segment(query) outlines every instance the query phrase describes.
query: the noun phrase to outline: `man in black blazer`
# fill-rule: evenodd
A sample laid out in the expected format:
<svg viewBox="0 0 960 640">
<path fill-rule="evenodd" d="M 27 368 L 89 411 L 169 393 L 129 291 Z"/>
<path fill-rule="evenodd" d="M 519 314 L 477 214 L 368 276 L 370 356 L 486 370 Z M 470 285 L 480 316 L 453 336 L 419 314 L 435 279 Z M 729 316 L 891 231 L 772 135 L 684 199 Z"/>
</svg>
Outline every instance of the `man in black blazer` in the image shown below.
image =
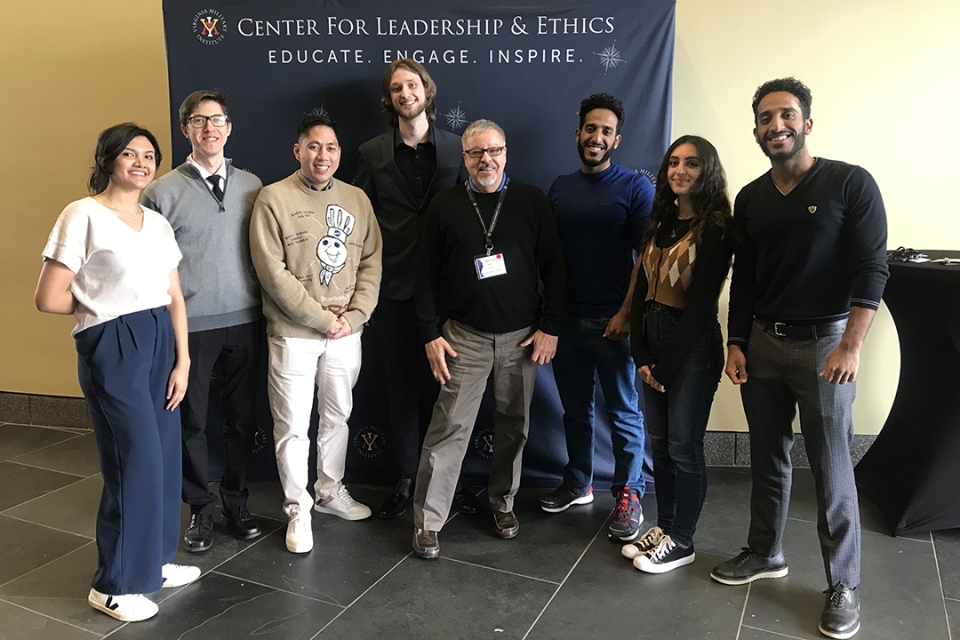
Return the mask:
<svg viewBox="0 0 960 640">
<path fill-rule="evenodd" d="M 398 59 L 386 68 L 383 79 L 381 104 L 392 126 L 392 130 L 360 145 L 355 184 L 369 196 L 379 222 L 383 241 L 383 274 L 379 301 L 375 315 L 381 338 L 381 349 L 386 369 L 391 431 L 390 447 L 400 479 L 396 492 L 385 501 L 378 516 L 387 520 L 401 515 L 411 502 L 422 442 L 440 388 L 432 376 L 418 332 L 413 298 L 421 225 L 434 194 L 466 181 L 460 137 L 434 127 L 436 86 L 424 66 L 411 59 Z M 477 508 L 476 497 L 458 485 L 455 502 L 460 511 L 473 514 Z"/>
</svg>

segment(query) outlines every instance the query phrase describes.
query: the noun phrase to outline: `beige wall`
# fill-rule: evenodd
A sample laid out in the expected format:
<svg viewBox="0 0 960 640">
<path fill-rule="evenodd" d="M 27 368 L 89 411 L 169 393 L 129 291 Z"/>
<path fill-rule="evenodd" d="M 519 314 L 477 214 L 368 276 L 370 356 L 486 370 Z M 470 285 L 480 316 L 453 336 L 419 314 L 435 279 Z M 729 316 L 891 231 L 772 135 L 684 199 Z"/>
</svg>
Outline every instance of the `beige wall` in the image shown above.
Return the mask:
<svg viewBox="0 0 960 640">
<path fill-rule="evenodd" d="M 750 98 L 759 82 L 793 73 L 813 88 L 815 129 L 807 140 L 814 154 L 864 165 L 878 180 L 888 208 L 891 247 L 960 248 L 960 221 L 953 189 L 960 175 L 960 130 L 951 114 L 960 100 L 960 1 L 932 0 L 909 7 L 901 0 L 813 0 L 791 4 L 756 0 L 678 0 L 674 82 L 674 134 L 697 133 L 715 142 L 727 170 L 732 193 L 769 167 L 751 136 Z M 39 0 L 5 6 L 0 24 L 0 118 L 3 150 L 0 156 L 0 336 L 0 390 L 79 396 L 70 330 L 73 320 L 40 314 L 33 309 L 32 296 L 44 240 L 64 204 L 82 196 L 97 132 L 110 124 L 132 119 L 155 131 L 168 151 L 167 86 L 160 0 L 132 3 L 110 0 L 76 3 Z M 871 331 L 863 358 L 856 411 L 858 433 L 878 432 L 895 393 L 899 359 L 895 329 L 884 307 Z M 746 428 L 735 390 L 726 380 L 721 386 L 710 427 L 731 431 Z"/>
</svg>

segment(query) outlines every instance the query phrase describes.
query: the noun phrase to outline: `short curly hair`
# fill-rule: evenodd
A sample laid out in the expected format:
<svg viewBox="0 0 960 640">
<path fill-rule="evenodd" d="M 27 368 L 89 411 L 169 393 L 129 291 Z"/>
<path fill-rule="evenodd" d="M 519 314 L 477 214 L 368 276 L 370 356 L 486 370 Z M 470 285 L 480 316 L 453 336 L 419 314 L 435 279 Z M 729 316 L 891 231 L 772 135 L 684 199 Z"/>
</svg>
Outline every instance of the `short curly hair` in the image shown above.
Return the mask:
<svg viewBox="0 0 960 640">
<path fill-rule="evenodd" d="M 623 106 L 621 101 L 610 94 L 604 93 L 595 93 L 582 101 L 580 105 L 579 118 L 579 128 L 582 129 L 584 125 L 586 116 L 589 112 L 595 109 L 605 109 L 609 110 L 615 114 L 617 118 L 617 125 L 616 132 L 618 135 L 625 118 Z"/>
<path fill-rule="evenodd" d="M 758 117 L 758 109 L 760 101 L 767 95 L 774 92 L 788 92 L 796 97 L 800 103 L 804 121 L 810 117 L 812 102 L 812 95 L 810 89 L 800 81 L 792 77 L 789 77 L 772 80 L 764 83 L 757 89 L 753 97 L 752 106 L 755 123 Z"/>
</svg>

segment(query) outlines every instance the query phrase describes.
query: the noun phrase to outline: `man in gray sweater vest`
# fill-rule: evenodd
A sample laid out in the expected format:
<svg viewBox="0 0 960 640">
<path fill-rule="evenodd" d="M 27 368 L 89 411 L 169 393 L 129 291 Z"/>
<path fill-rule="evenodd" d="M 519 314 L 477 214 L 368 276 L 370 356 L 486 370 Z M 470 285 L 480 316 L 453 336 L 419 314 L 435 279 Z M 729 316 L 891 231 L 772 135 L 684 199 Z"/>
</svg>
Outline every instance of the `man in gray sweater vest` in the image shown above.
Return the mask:
<svg viewBox="0 0 960 640">
<path fill-rule="evenodd" d="M 205 552 L 213 546 L 213 516 L 217 497 L 208 489 L 207 415 L 212 374 L 219 377 L 225 466 L 219 490 L 223 504 L 223 523 L 234 537 L 245 540 L 260 536 L 261 530 L 247 510 L 246 473 L 256 431 L 255 402 L 264 338 L 259 285 L 251 261 L 249 247 L 249 223 L 252 209 L 263 183 L 254 175 L 234 168 L 222 150 L 233 129 L 225 99 L 219 91 L 199 90 L 187 96 L 179 110 L 182 134 L 190 140 L 193 150 L 184 163 L 153 183 L 143 192 L 143 205 L 161 213 L 170 222 L 184 258 L 179 269 L 189 323 L 189 352 L 191 360 L 188 388 L 181 407 L 183 468 L 183 500 L 191 507 L 191 520 L 182 542 L 186 552 Z"/>
</svg>

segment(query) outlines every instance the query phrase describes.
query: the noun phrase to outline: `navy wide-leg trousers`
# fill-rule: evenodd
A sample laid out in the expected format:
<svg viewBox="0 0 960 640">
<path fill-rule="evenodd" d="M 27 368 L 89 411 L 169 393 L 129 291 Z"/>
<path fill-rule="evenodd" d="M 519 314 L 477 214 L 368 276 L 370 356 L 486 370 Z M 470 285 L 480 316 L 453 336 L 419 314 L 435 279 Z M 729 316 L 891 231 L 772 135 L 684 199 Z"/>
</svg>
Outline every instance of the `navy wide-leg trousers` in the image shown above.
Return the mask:
<svg viewBox="0 0 960 640">
<path fill-rule="evenodd" d="M 166 388 L 175 359 L 175 344 L 171 321 L 167 310 L 162 307 L 128 314 L 84 330 L 75 336 L 78 358 L 78 373 L 93 427 L 103 479 L 103 490 L 97 518 L 96 536 L 99 559 L 92 585 L 99 592 L 110 595 L 149 593 L 162 587 L 161 566 L 174 558 L 178 544 L 180 521 L 181 458 L 179 408 L 169 412 L 164 408 Z"/>
</svg>

